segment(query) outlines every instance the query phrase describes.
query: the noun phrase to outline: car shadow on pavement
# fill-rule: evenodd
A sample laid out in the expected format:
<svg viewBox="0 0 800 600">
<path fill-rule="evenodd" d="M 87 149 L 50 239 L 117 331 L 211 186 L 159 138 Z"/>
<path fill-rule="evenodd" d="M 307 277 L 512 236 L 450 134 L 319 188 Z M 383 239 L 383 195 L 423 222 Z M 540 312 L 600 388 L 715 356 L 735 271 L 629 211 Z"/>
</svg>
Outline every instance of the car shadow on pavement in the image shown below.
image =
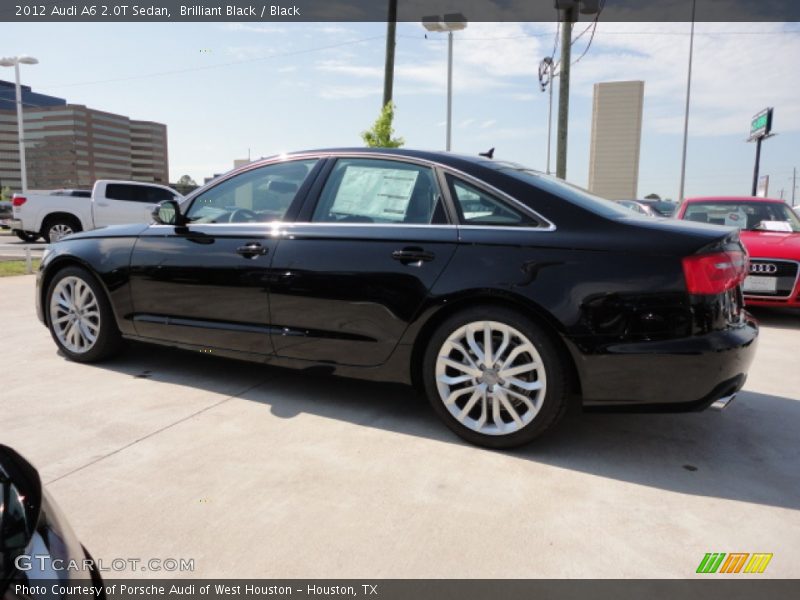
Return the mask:
<svg viewBox="0 0 800 600">
<path fill-rule="evenodd" d="M 800 424 L 800 400 L 743 391 L 726 410 L 679 414 L 613 414 L 570 412 L 555 430 L 526 447 L 504 452 L 510 457 L 675 492 L 796 509 L 800 509 L 800 436 L 796 435 Z M 289 419 L 304 413 L 447 443 L 467 445 L 441 423 L 421 396 L 405 385 L 358 381 L 318 374 L 315 370 L 297 371 L 207 356 L 168 348 L 154 349 L 142 344 L 132 344 L 119 358 L 95 366 L 139 377 L 144 373 L 155 381 L 219 391 L 224 379 L 233 396 L 268 406 L 272 416 Z"/>
<path fill-rule="evenodd" d="M 775 307 L 748 307 L 749 310 L 761 325 L 782 329 L 791 329 L 800 330 L 800 310 L 787 308 Z"/>
</svg>

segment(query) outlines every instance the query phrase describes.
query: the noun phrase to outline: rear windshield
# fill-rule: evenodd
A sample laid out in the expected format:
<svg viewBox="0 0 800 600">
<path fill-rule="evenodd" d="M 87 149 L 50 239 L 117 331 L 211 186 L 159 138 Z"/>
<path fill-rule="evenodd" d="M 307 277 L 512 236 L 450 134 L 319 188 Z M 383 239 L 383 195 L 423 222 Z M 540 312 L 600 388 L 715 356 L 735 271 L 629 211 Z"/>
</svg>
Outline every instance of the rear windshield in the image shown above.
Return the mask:
<svg viewBox="0 0 800 600">
<path fill-rule="evenodd" d="M 704 201 L 688 203 L 682 219 L 686 220 L 734 227 L 748 231 L 769 231 L 800 232 L 800 220 L 787 204 L 779 202 L 737 201 Z"/>
<path fill-rule="evenodd" d="M 521 180 L 547 192 L 565 199 L 573 204 L 602 216 L 612 218 L 637 218 L 639 215 L 615 202 L 595 195 L 580 187 L 557 178 L 514 163 L 502 161 L 494 161 L 490 166 L 517 179 Z"/>
</svg>

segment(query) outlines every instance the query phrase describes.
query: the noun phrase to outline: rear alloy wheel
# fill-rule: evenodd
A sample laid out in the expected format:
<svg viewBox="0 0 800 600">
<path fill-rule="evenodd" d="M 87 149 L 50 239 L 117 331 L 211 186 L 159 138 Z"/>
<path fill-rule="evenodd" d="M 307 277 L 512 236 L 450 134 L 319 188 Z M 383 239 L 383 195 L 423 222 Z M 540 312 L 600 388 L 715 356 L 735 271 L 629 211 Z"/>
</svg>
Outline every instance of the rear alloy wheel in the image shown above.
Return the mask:
<svg viewBox="0 0 800 600">
<path fill-rule="evenodd" d="M 48 322 L 52 337 L 65 355 L 71 359 L 80 362 L 92 362 L 104 359 L 116 352 L 120 346 L 121 338 L 116 326 L 110 306 L 99 283 L 84 269 L 76 267 L 68 267 L 58 273 L 50 284 L 47 295 Z"/>
<path fill-rule="evenodd" d="M 73 219 L 57 217 L 46 224 L 44 232 L 45 239 L 50 243 L 54 243 L 66 236 L 81 231 L 81 227 L 75 223 Z"/>
<path fill-rule="evenodd" d="M 509 448 L 527 443 L 540 435 L 557 421 L 566 407 L 564 372 L 561 358 L 548 337 L 537 325 L 512 310 L 488 307 L 483 310 L 471 310 L 456 315 L 444 323 L 432 338 L 423 364 L 426 391 L 436 412 L 454 432 L 473 443 L 494 448 Z"/>
<path fill-rule="evenodd" d="M 35 242 L 40 236 L 38 233 L 31 233 L 19 230 L 15 231 L 15 233 L 18 238 L 24 242 L 31 243 Z"/>
</svg>

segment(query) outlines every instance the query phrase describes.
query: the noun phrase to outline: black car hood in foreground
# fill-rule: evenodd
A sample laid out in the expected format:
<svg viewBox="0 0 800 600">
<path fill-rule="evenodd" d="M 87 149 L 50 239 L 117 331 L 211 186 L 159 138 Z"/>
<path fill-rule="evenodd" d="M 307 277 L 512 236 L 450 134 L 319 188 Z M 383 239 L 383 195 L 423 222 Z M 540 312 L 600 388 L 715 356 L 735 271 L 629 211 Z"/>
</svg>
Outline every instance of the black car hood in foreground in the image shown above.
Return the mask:
<svg viewBox="0 0 800 600">
<path fill-rule="evenodd" d="M 23 597 L 15 593 L 15 586 L 37 583 L 47 580 L 56 583 L 80 582 L 88 584 L 102 581 L 97 573 L 89 570 L 54 570 L 51 565 L 74 563 L 81 566 L 87 558 L 87 554 L 58 507 L 43 488 L 40 477 L 36 469 L 17 452 L 6 446 L 0 444 L 0 598 L 7 600 Z"/>
</svg>

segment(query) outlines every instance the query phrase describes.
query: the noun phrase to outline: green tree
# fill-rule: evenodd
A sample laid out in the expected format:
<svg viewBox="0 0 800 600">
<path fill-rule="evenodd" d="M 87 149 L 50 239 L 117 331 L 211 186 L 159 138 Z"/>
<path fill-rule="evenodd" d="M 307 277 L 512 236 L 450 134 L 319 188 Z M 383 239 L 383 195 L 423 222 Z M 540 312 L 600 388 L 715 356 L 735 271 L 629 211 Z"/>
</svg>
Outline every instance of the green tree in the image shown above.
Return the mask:
<svg viewBox="0 0 800 600">
<path fill-rule="evenodd" d="M 645 199 L 660 200 L 661 200 L 661 198 L 658 194 L 652 193 L 645 196 Z"/>
<path fill-rule="evenodd" d="M 188 175 L 183 175 L 176 183 L 174 187 L 180 194 L 185 195 L 197 188 L 198 184 Z"/>
<path fill-rule="evenodd" d="M 373 125 L 371 129 L 362 132 L 361 136 L 363 140 L 368 147 L 375 147 L 396 148 L 402 146 L 405 142 L 402 137 L 393 137 L 394 131 L 392 124 L 394 116 L 394 104 L 391 101 L 382 108 L 380 115 Z"/>
<path fill-rule="evenodd" d="M 10 200 L 12 196 L 12 192 L 10 187 L 8 186 L 4 186 L 0 192 L 0 201 L 8 201 Z"/>
</svg>

